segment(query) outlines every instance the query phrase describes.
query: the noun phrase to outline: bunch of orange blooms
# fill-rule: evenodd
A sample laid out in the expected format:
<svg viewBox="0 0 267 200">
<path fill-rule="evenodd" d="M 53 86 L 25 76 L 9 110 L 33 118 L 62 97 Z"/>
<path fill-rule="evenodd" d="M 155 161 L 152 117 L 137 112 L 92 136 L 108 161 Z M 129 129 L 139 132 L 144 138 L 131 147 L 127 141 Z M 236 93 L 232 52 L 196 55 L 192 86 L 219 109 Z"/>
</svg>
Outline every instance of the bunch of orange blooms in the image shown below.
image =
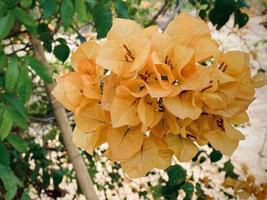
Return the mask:
<svg viewBox="0 0 267 200">
<path fill-rule="evenodd" d="M 57 79 L 57 84 L 53 91 L 55 98 L 69 110 L 74 112 L 76 127 L 73 134 L 73 143 L 91 153 L 102 144 L 107 143 L 109 149 L 103 154 L 113 161 L 119 161 L 127 175 L 132 178 L 143 176 L 149 171 L 154 168 L 164 169 L 170 165 L 173 155 L 181 162 L 190 161 L 197 152 L 198 147 L 209 143 L 216 149 L 230 156 L 244 137 L 234 126 L 247 121 L 248 117 L 246 113 L 247 107 L 254 99 L 254 88 L 262 86 L 265 79 L 261 73 L 251 78 L 249 59 L 247 54 L 239 51 L 221 52 L 218 43 L 211 38 L 210 31 L 207 25 L 198 18 L 183 13 L 176 16 L 163 33 L 157 26 L 142 28 L 135 21 L 124 19 L 115 19 L 105 41 L 89 41 L 82 44 L 73 54 L 71 58 L 75 71 L 67 73 Z"/>
</svg>

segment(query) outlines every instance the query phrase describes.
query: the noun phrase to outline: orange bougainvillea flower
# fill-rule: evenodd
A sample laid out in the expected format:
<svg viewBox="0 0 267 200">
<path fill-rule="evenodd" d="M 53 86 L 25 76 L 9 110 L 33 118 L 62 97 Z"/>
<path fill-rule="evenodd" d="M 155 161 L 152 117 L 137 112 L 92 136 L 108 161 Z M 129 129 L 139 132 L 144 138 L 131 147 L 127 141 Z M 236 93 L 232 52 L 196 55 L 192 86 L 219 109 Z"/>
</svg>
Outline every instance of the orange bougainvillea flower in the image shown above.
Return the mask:
<svg viewBox="0 0 267 200">
<path fill-rule="evenodd" d="M 267 79 L 264 73 L 259 73 L 251 77 L 249 58 L 245 52 L 237 51 L 221 52 L 218 47 L 218 43 L 211 38 L 210 30 L 204 22 L 185 13 L 181 13 L 169 24 L 163 33 L 156 25 L 144 29 L 132 20 L 120 19 L 115 19 L 105 41 L 91 41 L 83 43 L 72 55 L 71 59 L 75 71 L 67 73 L 57 79 L 57 84 L 52 93 L 57 100 L 74 113 L 74 118 L 76 126 L 73 133 L 73 143 L 77 146 L 92 154 L 94 150 L 103 144 L 107 144 L 108 148 L 103 155 L 108 157 L 112 161 L 120 162 L 125 173 L 131 178 L 141 177 L 154 168 L 164 169 L 169 166 L 174 155 L 181 162 L 189 162 L 197 153 L 199 146 L 210 144 L 213 148 L 230 157 L 244 136 L 234 126 L 248 121 L 247 109 L 250 103 L 254 100 L 255 88 L 262 87 L 267 83 Z"/>
<path fill-rule="evenodd" d="M 127 78 L 135 76 L 139 70 L 143 68 L 149 55 L 150 49 L 150 44 L 142 28 L 136 23 L 134 21 L 122 19 L 114 19 L 113 25 L 111 29 L 107 35 L 107 40 L 103 46 L 100 50 L 97 56 L 97 64 L 108 70 L 109 70 L 123 78 Z"/>
</svg>

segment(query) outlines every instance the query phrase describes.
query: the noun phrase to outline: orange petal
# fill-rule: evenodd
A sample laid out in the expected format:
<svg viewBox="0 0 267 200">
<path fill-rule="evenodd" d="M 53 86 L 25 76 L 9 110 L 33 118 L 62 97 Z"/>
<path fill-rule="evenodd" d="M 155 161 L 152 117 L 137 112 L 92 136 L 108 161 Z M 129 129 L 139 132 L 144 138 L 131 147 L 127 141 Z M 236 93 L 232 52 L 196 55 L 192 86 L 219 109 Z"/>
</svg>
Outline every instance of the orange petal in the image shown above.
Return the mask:
<svg viewBox="0 0 267 200">
<path fill-rule="evenodd" d="M 137 108 L 138 115 L 140 120 L 142 123 L 142 129 L 146 131 L 147 129 L 152 128 L 159 122 L 162 117 L 162 112 L 158 112 L 156 109 L 155 104 L 153 107 L 152 102 L 148 104 L 143 97 L 139 101 Z"/>
<path fill-rule="evenodd" d="M 109 132 L 107 138 L 108 143 L 109 147 L 109 153 L 108 155 L 111 160 L 115 161 L 128 159 L 129 158 L 139 151 L 140 151 L 143 144 L 144 133 L 141 130 L 141 126 L 132 127 L 124 126 L 125 127 L 117 128 L 112 128 Z"/>
<path fill-rule="evenodd" d="M 173 151 L 177 159 L 181 162 L 187 162 L 191 161 L 193 157 L 197 154 L 198 150 L 197 146 L 190 140 L 186 138 L 172 134 L 168 134 L 166 138 L 166 141 L 169 149 Z"/>
<path fill-rule="evenodd" d="M 205 136 L 212 146 L 217 150 L 221 151 L 223 155 L 231 156 L 232 154 L 238 146 L 239 142 L 239 140 L 233 140 L 229 138 L 226 134 L 217 130 L 213 130 L 215 131 L 212 131 L 205 133 Z"/>
<path fill-rule="evenodd" d="M 159 32 L 159 27 L 157 25 L 153 25 L 151 26 L 150 26 L 144 29 L 144 32 L 147 38 L 150 39 L 154 36 L 153 35 Z"/>
<path fill-rule="evenodd" d="M 174 48 L 174 44 L 172 39 L 173 38 L 165 34 L 159 32 L 154 34 L 151 40 L 151 50 L 155 52 L 159 58 L 159 61 L 157 62 L 153 62 L 156 64 L 165 63 L 166 59 L 167 58 L 171 59 L 172 57 L 173 52 Z"/>
<path fill-rule="evenodd" d="M 182 119 L 188 118 L 193 119 L 197 119 L 201 113 L 202 110 L 201 107 L 197 106 L 195 103 L 194 96 L 195 96 L 193 92 L 188 92 L 181 94 L 177 97 L 167 97 L 163 98 L 164 104 L 168 110 L 170 112 L 177 117 L 181 118 Z"/>
<path fill-rule="evenodd" d="M 140 121 L 139 120 L 137 113 L 137 109 L 138 99 L 137 99 L 130 94 L 122 87 L 117 87 L 115 96 L 111 105 L 111 109 L 110 112 L 111 116 L 111 120 L 113 128 L 120 127 L 126 125 L 136 126 Z"/>
<path fill-rule="evenodd" d="M 148 94 L 148 92 L 145 86 L 146 84 L 143 80 L 139 79 L 135 79 L 133 80 L 121 81 L 121 87 L 125 89 L 125 91 L 129 92 L 131 95 L 137 98 L 140 97 L 142 97 Z"/>
<path fill-rule="evenodd" d="M 95 131 L 99 126 L 107 124 L 107 118 L 105 112 L 101 107 L 101 105 L 96 101 L 90 100 L 86 100 L 82 102 L 80 106 L 76 109 L 74 114 L 76 125 L 80 131 L 84 132 L 88 132 Z"/>
<path fill-rule="evenodd" d="M 137 178 L 143 176 L 145 176 L 147 172 L 148 172 L 154 168 L 164 169 L 168 167 L 171 163 L 171 159 L 173 154 L 172 151 L 168 150 L 166 144 L 161 141 L 162 140 L 152 135 L 147 138 L 145 138 L 144 143 L 140 151 L 130 158 L 122 162 L 121 163 L 123 169 L 130 178 Z"/>
<path fill-rule="evenodd" d="M 96 59 L 96 63 L 101 66 L 105 69 L 109 70 L 117 74 L 118 75 L 122 75 L 123 73 L 123 69 L 125 68 L 129 68 L 131 64 L 125 60 L 124 56 L 124 52 L 122 51 L 122 47 L 118 44 L 117 43 L 112 41 L 108 41 L 102 46 Z"/>
<path fill-rule="evenodd" d="M 120 82 L 119 78 L 117 77 L 113 74 L 104 79 L 104 83 L 103 94 L 102 98 L 101 105 L 104 110 L 110 111 L 110 109 L 112 102 L 114 98 L 116 89 Z"/>
<path fill-rule="evenodd" d="M 182 70 L 189 62 L 193 57 L 193 53 L 194 53 L 193 49 L 186 47 L 187 46 L 176 45 L 175 47 L 173 59 L 174 66 L 175 66 L 173 70 L 176 75 L 177 73 L 177 76 L 179 79 L 180 80 L 184 78 L 182 74 Z"/>
<path fill-rule="evenodd" d="M 81 74 L 77 72 L 70 72 L 57 79 L 57 84 L 52 93 L 56 100 L 63 104 L 63 106 L 72 111 L 73 111 L 78 107 L 82 100 L 84 100 L 84 96 L 81 90 L 82 89 L 82 85 Z"/>
<path fill-rule="evenodd" d="M 74 66 L 77 67 L 80 61 L 85 60 L 95 60 L 95 58 L 98 52 L 99 46 L 96 42 L 90 41 L 89 41 L 81 44 L 73 54 L 72 52 L 71 60 Z M 79 72 L 79 69 L 78 70 Z"/>
<path fill-rule="evenodd" d="M 192 46 L 193 50 L 194 48 L 195 56 L 195 61 L 198 62 L 204 61 L 210 58 L 215 58 L 213 59 L 217 60 L 219 56 L 219 52 L 218 45 L 215 41 L 208 37 L 204 37 L 197 40 L 196 41 Z"/>
<path fill-rule="evenodd" d="M 76 126 L 73 133 L 73 142 L 76 146 L 86 150 L 88 153 L 92 155 L 94 150 L 102 144 L 106 142 L 107 140 L 107 136 L 108 126 L 101 126 L 97 128 L 97 130 L 90 133 L 87 133 L 81 132 Z"/>
<path fill-rule="evenodd" d="M 116 19 L 113 20 L 113 24 L 110 30 L 107 35 L 107 39 L 109 40 L 113 40 L 120 43 L 127 43 L 127 41 L 129 38 L 142 35 L 144 38 L 145 36 L 142 29 L 134 20 L 116 18 Z"/>
<path fill-rule="evenodd" d="M 259 88 L 264 87 L 267 83 L 267 78 L 266 74 L 262 73 L 257 73 L 252 79 L 254 89 L 255 88 Z"/>
<path fill-rule="evenodd" d="M 195 38 L 206 36 L 210 36 L 210 31 L 207 25 L 200 18 L 189 16 L 191 15 L 184 13 L 182 13 L 178 15 L 170 22 L 165 31 L 166 34 L 170 35 L 174 38 L 175 42 L 175 44 L 186 45 L 187 45 Z"/>
<path fill-rule="evenodd" d="M 89 99 L 95 99 L 99 100 L 100 98 L 100 90 L 99 81 L 97 80 L 93 77 L 89 75 L 82 75 L 81 78 L 83 82 L 82 90 L 85 97 L 87 97 Z"/>
<path fill-rule="evenodd" d="M 240 51 L 228 51 L 223 57 L 223 61 L 225 65 L 226 63 L 226 68 L 224 69 L 224 73 L 225 73 L 234 77 L 235 77 L 239 76 L 242 72 L 242 71 L 247 69 L 250 65 L 249 62 L 249 58 L 248 54 L 245 53 Z"/>
</svg>

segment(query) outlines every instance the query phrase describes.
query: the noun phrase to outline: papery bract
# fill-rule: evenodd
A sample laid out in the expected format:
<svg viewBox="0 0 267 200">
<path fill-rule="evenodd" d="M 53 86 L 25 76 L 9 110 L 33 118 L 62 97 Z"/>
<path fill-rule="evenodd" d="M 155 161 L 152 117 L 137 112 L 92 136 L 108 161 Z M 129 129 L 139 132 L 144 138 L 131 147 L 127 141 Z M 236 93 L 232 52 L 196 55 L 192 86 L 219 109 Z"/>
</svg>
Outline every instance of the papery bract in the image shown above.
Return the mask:
<svg viewBox="0 0 267 200">
<path fill-rule="evenodd" d="M 103 144 L 107 144 L 108 148 L 103 155 L 108 157 L 111 161 L 120 161 L 123 169 L 130 178 L 145 176 L 147 172 L 154 168 L 165 169 L 170 165 L 174 155 L 180 162 L 189 162 L 196 154 L 200 146 L 209 144 L 215 149 L 228 156 L 232 154 L 245 136 L 233 126 L 248 122 L 247 108 L 255 98 L 255 88 L 265 86 L 267 79 L 264 73 L 258 73 L 252 79 L 251 74 L 248 54 L 240 51 L 221 52 L 217 42 L 212 39 L 208 26 L 199 18 L 195 18 L 182 12 L 172 20 L 163 33 L 156 25 L 144 29 L 132 20 L 120 19 L 115 19 L 105 41 L 91 41 L 83 43 L 73 54 L 71 58 L 75 71 L 67 73 L 57 79 L 57 84 L 53 92 L 56 99 L 65 107 L 73 112 L 76 125 L 73 135 L 73 143 L 77 146 L 92 154 L 94 150 Z"/>
</svg>

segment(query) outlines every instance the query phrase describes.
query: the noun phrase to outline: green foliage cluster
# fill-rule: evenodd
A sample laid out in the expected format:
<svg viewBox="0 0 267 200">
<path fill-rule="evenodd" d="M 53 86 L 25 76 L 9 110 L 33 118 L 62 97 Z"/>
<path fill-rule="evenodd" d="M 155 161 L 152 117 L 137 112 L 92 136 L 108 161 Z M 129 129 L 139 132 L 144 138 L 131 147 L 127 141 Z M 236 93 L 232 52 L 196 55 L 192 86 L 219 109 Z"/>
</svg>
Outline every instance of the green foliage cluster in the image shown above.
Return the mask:
<svg viewBox="0 0 267 200">
<path fill-rule="evenodd" d="M 41 41 L 46 52 L 54 56 L 59 64 L 65 64 L 71 51 L 69 43 L 65 36 L 77 34 L 77 41 L 83 42 L 87 39 L 80 33 L 80 27 L 91 26 L 97 33 L 97 38 L 104 38 L 111 26 L 113 17 L 132 18 L 143 24 L 151 22 L 151 12 L 157 11 L 155 7 L 143 8 L 140 0 L 0 0 L 0 199 L 29 199 L 29 190 L 34 187 L 37 197 L 43 193 L 53 198 L 64 196 L 66 192 L 58 187 L 64 177 L 71 182 L 75 178 L 73 171 L 62 167 L 64 163 L 69 163 L 62 141 L 56 146 L 49 146 L 50 141 L 59 141 L 59 131 L 54 125 L 53 114 L 44 85 L 53 82 L 52 76 L 33 54 L 30 37 L 35 36 Z M 189 182 L 185 182 L 185 171 L 179 166 L 175 166 L 167 170 L 171 177 L 180 176 L 179 180 L 170 179 L 169 188 L 162 189 L 163 193 L 160 195 L 166 196 L 166 191 L 182 188 L 190 199 L 193 189 L 202 195 L 200 186 L 194 186 Z M 48 126 L 49 132 L 39 141 L 29 133 L 29 127 L 36 123 L 40 126 Z M 206 1 L 207 7 L 204 12 L 212 16 L 211 12 L 221 13 L 216 1 L 209 6 L 209 1 Z M 244 16 L 240 9 L 242 4 L 230 1 L 232 7 L 228 9 L 236 15 Z M 89 169 L 92 176 L 96 173 L 94 163 L 91 157 L 87 156 Z M 220 28 L 223 24 L 221 19 L 209 17 L 211 21 Z M 108 175 L 116 182 L 122 181 L 119 175 L 112 173 Z M 52 154 L 57 152 L 56 165 L 51 159 Z M 210 158 L 217 161 L 219 154 L 215 152 Z M 237 23 L 240 27 L 245 23 L 238 18 Z M 199 1 L 193 1 L 196 6 L 204 4 Z M 169 9 L 176 1 L 169 1 Z M 52 183 L 54 189 L 47 189 Z M 228 163 L 224 170 L 229 168 Z M 119 164 L 114 167 L 119 169 Z M 222 5 L 228 7 L 228 3 Z M 43 134 L 36 131 L 35 134 Z M 231 170 L 227 173 L 231 176 Z"/>
<path fill-rule="evenodd" d="M 178 196 L 181 195 L 180 191 L 184 191 L 184 200 L 189 200 L 193 198 L 194 195 L 197 200 L 213 199 L 207 195 L 204 190 L 212 189 L 212 179 L 205 182 L 204 180 L 198 179 L 192 175 L 188 174 L 185 168 L 178 164 L 166 168 L 166 170 L 168 177 L 167 181 L 160 178 L 159 184 L 153 187 L 152 188 L 152 192 L 155 199 L 159 199 L 164 196 L 164 199 L 173 200 L 177 199 Z M 204 150 L 200 150 L 197 154 L 192 160 L 192 166 L 197 165 L 201 168 L 207 162 L 209 162 L 211 166 L 216 166 L 218 173 L 224 173 L 225 177 L 230 177 L 236 179 L 239 177 L 234 171 L 234 167 L 230 160 L 225 161 L 222 168 L 217 167 L 216 163 L 222 159 L 222 154 L 218 151 L 217 151 L 209 145 L 212 150 L 209 154 Z M 224 193 L 226 199 L 233 195 L 227 192 L 226 192 L 223 186 L 219 190 Z"/>
<path fill-rule="evenodd" d="M 249 8 L 245 0 L 194 0 L 190 0 L 190 3 L 195 6 L 199 9 L 199 15 L 202 19 L 206 19 L 210 20 L 215 27 L 219 30 L 220 29 L 227 23 L 230 18 L 231 15 L 234 15 L 234 25 L 239 27 L 240 28 L 241 28 L 246 25 L 249 19 L 249 17 L 244 11 L 245 8 Z"/>
</svg>

